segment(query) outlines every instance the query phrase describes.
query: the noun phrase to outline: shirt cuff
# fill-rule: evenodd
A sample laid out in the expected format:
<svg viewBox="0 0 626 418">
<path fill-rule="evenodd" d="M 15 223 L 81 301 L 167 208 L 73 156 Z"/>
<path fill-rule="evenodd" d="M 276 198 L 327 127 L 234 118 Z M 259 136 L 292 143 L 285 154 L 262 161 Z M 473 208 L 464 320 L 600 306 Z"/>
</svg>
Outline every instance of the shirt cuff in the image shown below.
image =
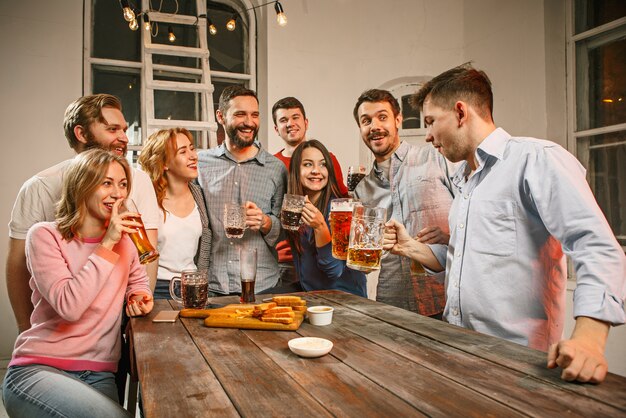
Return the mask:
<svg viewBox="0 0 626 418">
<path fill-rule="evenodd" d="M 439 263 L 445 270 L 448 247 L 447 245 L 439 244 L 427 244 L 431 250 Z M 437 272 L 424 268 L 431 274 L 441 273 L 442 272 Z"/>
<path fill-rule="evenodd" d="M 94 254 L 104 259 L 112 264 L 116 264 L 120 257 L 119 254 L 118 254 L 113 251 L 106 248 L 101 245 L 98 245 L 95 250 Z"/>
<path fill-rule="evenodd" d="M 574 292 L 574 317 L 584 316 L 607 322 L 614 326 L 626 323 L 626 313 L 624 303 L 620 298 L 612 294 L 605 287 L 579 283 Z"/>
</svg>

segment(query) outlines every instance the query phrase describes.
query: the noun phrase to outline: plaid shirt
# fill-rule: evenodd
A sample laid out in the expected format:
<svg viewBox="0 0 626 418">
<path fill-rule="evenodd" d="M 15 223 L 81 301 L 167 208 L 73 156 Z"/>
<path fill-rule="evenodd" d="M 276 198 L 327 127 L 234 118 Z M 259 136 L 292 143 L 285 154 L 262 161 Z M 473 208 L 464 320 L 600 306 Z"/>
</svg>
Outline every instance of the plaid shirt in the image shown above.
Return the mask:
<svg viewBox="0 0 626 418">
<path fill-rule="evenodd" d="M 454 197 L 453 188 L 448 171 L 448 162 L 431 146 L 412 146 L 404 141 L 391 157 L 390 180 L 386 178 L 375 162 L 370 173 L 358 184 L 355 193 L 364 205 L 383 207 L 387 208 L 387 216 L 397 220 L 404 225 L 411 236 L 415 237 L 422 228 L 429 226 L 438 226 L 444 231 L 449 232 L 448 213 Z M 420 276 L 412 275 L 410 269 L 410 259 L 389 253 L 382 261 L 377 290 L 377 301 L 430 316 L 443 312 L 445 303 L 444 273 L 433 276 Z"/>
<path fill-rule="evenodd" d="M 261 148 L 259 142 L 254 143 L 259 149 L 257 156 L 245 161 L 237 162 L 223 144 L 216 148 L 198 153 L 198 181 L 205 194 L 211 227 L 213 233 L 211 251 L 211 266 L 209 274 L 209 287 L 211 291 L 221 294 L 241 293 L 239 261 L 239 251 L 241 247 L 257 249 L 257 268 L 255 292 L 259 293 L 276 285 L 279 277 L 279 272 L 276 254 L 274 247 L 280 237 L 281 227 L 279 218 L 283 197 L 286 192 L 287 180 L 287 172 L 282 162 Z M 272 224 L 270 231 L 264 236 L 259 232 L 247 230 L 242 239 L 230 239 L 225 236 L 223 218 L 224 204 L 233 201 L 243 204 L 247 201 L 253 202 L 267 215 L 271 218 Z"/>
</svg>

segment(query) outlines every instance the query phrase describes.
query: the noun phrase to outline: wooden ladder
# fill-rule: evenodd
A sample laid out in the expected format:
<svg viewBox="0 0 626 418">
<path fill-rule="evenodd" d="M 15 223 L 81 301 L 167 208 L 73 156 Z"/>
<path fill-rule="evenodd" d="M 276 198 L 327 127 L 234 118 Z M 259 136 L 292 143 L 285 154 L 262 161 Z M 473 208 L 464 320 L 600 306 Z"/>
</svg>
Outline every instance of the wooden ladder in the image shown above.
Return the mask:
<svg viewBox="0 0 626 418">
<path fill-rule="evenodd" d="M 167 30 L 167 24 L 187 25 L 197 27 L 198 47 L 188 47 L 153 43 L 152 38 L 148 33 L 144 33 L 142 49 L 144 61 L 142 91 L 145 105 L 142 109 L 142 123 L 144 135 L 142 139 L 144 143 L 148 136 L 158 129 L 174 127 L 183 127 L 191 131 L 199 131 L 197 147 L 204 149 L 217 146 L 217 126 L 214 112 L 212 95 L 214 87 L 211 81 L 207 35 L 206 2 L 202 0 L 196 0 L 198 15 L 202 17 L 154 12 L 149 12 L 150 23 L 160 23 L 160 30 Z M 159 119 L 155 118 L 154 95 L 155 90 L 186 92 L 200 93 L 199 121 L 186 120 Z M 200 68 L 191 68 L 167 65 L 153 65 L 153 54 L 196 58 L 200 60 Z M 175 73 L 200 75 L 200 82 L 191 82 L 155 80 L 154 73 L 155 69 Z M 149 6 L 149 0 L 143 0 L 143 10 L 147 10 Z"/>
</svg>

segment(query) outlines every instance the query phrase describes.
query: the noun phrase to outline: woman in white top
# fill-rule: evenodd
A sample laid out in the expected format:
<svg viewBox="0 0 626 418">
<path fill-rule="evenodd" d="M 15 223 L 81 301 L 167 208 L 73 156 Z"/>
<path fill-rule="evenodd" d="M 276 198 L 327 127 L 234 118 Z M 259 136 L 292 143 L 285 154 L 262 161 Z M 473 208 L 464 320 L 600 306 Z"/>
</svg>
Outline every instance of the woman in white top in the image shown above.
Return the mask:
<svg viewBox="0 0 626 418">
<path fill-rule="evenodd" d="M 197 178 L 197 155 L 190 132 L 183 128 L 172 128 L 159 131 L 150 136 L 138 159 L 144 171 L 148 173 L 155 189 L 158 204 L 163 213 L 162 221 L 158 233 L 158 250 L 160 255 L 154 299 L 163 299 L 170 298 L 169 283 L 173 277 L 178 276 L 182 270 L 191 269 L 207 270 L 209 266 L 211 235 L 206 206 L 201 188 L 192 182 Z"/>
</svg>

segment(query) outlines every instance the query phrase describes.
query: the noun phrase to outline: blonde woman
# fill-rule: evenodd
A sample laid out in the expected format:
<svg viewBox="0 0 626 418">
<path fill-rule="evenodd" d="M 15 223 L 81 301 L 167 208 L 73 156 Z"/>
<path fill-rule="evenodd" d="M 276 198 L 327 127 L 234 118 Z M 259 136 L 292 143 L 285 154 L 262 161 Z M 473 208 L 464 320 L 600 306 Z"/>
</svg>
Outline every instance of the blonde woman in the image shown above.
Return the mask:
<svg viewBox="0 0 626 418">
<path fill-rule="evenodd" d="M 157 197 L 157 202 L 163 214 L 158 234 L 158 250 L 160 254 L 155 293 L 155 299 L 170 299 L 169 283 L 174 276 L 178 276 L 183 269 L 191 269 L 208 270 L 212 234 L 211 234 L 206 206 L 201 188 L 192 182 L 198 177 L 197 164 L 197 155 L 190 132 L 183 128 L 172 128 L 159 131 L 150 136 L 138 160 L 144 171 L 148 173 L 153 183 Z"/>
<path fill-rule="evenodd" d="M 144 315 L 152 311 L 153 303 L 145 268 L 139 263 L 137 250 L 127 235 L 138 223 L 128 219 L 133 213 L 118 213 L 119 206 L 130 190 L 130 168 L 124 158 L 104 150 L 92 149 L 75 156 L 66 173 L 55 222 L 39 222 L 28 231 L 26 242 L 26 255 L 34 308 L 30 319 L 33 326 L 18 336 L 3 386 L 3 401 L 10 417 L 76 416 L 129 416 L 119 405 L 114 375 L 121 353 L 121 311 L 126 300 L 126 313 L 130 316 Z"/>
</svg>

